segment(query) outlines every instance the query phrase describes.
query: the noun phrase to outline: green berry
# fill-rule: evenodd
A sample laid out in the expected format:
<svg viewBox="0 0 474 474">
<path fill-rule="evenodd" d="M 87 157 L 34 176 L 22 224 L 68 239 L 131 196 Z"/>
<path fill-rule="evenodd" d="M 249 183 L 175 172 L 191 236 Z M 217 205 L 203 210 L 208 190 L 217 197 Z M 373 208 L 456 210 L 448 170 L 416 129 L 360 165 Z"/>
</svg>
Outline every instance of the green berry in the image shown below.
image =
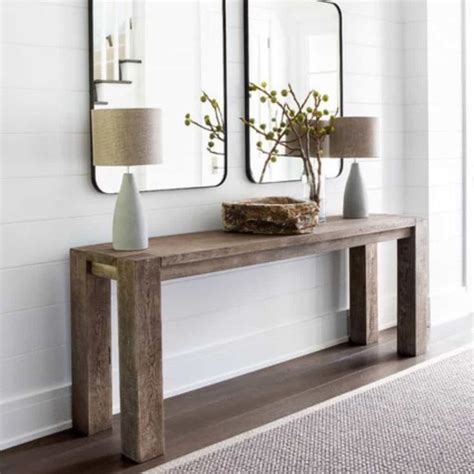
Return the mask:
<svg viewBox="0 0 474 474">
<path fill-rule="evenodd" d="M 202 95 L 200 99 L 202 103 L 205 103 L 207 100 L 206 96 Z"/>
<path fill-rule="evenodd" d="M 262 80 L 261 85 L 264 89 L 265 88 L 267 87 L 267 82 L 263 81 Z"/>
<path fill-rule="evenodd" d="M 265 103 L 267 99 L 265 98 L 267 97 L 261 97 L 260 100 L 261 103 Z"/>
<path fill-rule="evenodd" d="M 185 126 L 189 126 L 191 125 L 191 121 L 188 119 L 186 119 L 184 123 L 185 123 Z"/>
<path fill-rule="evenodd" d="M 322 96 L 322 100 L 325 102 L 327 102 L 329 99 L 328 94 L 327 96 L 326 94 Z"/>
<path fill-rule="evenodd" d="M 261 141 L 258 141 L 256 144 L 257 147 L 260 148 L 264 145 L 263 144 Z"/>
<path fill-rule="evenodd" d="M 324 109 L 323 112 L 324 115 L 329 115 L 329 111 L 326 109 Z"/>
<path fill-rule="evenodd" d="M 209 149 L 210 148 L 213 148 L 214 146 L 214 142 L 210 141 L 208 144 Z"/>
<path fill-rule="evenodd" d="M 288 91 L 285 89 L 284 88 L 281 92 L 281 94 L 283 97 L 287 97 L 288 95 Z"/>
</svg>

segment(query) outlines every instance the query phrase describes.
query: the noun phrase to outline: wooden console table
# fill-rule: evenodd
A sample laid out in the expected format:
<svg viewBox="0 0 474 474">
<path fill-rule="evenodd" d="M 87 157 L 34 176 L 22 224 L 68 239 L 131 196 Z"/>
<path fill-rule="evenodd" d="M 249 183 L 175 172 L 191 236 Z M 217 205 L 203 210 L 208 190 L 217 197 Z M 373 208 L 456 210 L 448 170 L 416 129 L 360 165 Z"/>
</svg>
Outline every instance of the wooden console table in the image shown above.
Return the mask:
<svg viewBox="0 0 474 474">
<path fill-rule="evenodd" d="M 152 238 L 148 250 L 136 252 L 116 252 L 109 243 L 73 249 L 70 254 L 71 267 L 73 426 L 87 436 L 112 427 L 111 337 L 111 299 L 110 280 L 115 279 L 118 283 L 119 343 L 122 454 L 140 463 L 164 453 L 161 312 L 161 281 L 290 258 L 324 253 L 337 250 L 350 249 L 350 340 L 358 345 L 377 342 L 377 242 L 398 240 L 398 351 L 401 355 L 414 356 L 423 353 L 426 347 L 427 289 L 427 255 L 426 222 L 422 219 L 400 216 L 374 215 L 367 219 L 346 220 L 339 217 L 331 218 L 311 234 L 292 236 L 269 236 L 225 233 L 221 230 Z"/>
</svg>

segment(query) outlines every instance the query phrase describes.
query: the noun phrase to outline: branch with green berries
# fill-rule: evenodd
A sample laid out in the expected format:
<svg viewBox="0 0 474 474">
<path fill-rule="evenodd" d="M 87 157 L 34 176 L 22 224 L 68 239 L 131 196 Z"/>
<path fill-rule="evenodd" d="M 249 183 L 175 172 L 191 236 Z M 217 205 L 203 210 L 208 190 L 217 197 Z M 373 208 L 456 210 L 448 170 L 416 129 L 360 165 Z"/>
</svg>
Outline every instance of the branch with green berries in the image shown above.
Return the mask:
<svg viewBox="0 0 474 474">
<path fill-rule="evenodd" d="M 204 115 L 202 124 L 192 118 L 190 113 L 186 113 L 184 120 L 185 126 L 195 125 L 208 133 L 208 142 L 206 148 L 209 153 L 216 155 L 223 156 L 224 152 L 215 151 L 215 147 L 217 142 L 225 143 L 225 122 L 223 113 L 217 99 L 211 98 L 207 93 L 203 91 L 200 102 L 209 104 L 211 108 L 211 115 Z"/>
<path fill-rule="evenodd" d="M 268 87 L 266 81 L 259 84 L 251 82 L 249 86 L 250 96 L 255 93 L 260 103 L 268 105 L 270 121 L 257 124 L 254 118 L 241 118 L 242 122 L 254 133 L 259 137 L 256 143 L 257 150 L 266 156 L 259 181 L 262 182 L 270 164 L 276 162 L 279 157 L 292 156 L 301 158 L 310 188 L 310 199 L 319 204 L 320 198 L 322 165 L 321 161 L 324 142 L 326 138 L 334 129 L 335 115 L 331 115 L 327 109 L 321 110 L 323 104 L 329 100 L 328 96 L 312 89 L 302 98 L 297 97 L 291 84 L 279 92 Z M 310 160 L 313 157 L 317 159 L 317 179 Z M 311 154 L 314 149 L 316 153 Z"/>
</svg>

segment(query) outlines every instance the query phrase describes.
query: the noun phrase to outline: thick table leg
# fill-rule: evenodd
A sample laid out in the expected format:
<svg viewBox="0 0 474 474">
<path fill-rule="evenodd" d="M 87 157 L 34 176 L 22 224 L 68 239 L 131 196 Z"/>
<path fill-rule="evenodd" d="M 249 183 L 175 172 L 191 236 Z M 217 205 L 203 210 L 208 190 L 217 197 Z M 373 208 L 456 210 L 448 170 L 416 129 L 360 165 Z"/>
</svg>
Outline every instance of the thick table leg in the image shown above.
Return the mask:
<svg viewBox="0 0 474 474">
<path fill-rule="evenodd" d="M 426 225 L 426 221 L 417 221 L 416 225 L 412 230 L 412 235 L 408 238 L 398 240 L 398 353 L 407 356 L 415 356 L 426 352 L 428 297 L 428 259 Z"/>
<path fill-rule="evenodd" d="M 143 462 L 164 453 L 162 359 L 161 322 L 161 297 L 160 264 L 159 259 L 137 258 L 135 259 L 125 259 L 119 262 L 118 267 L 119 350 L 120 364 L 121 433 L 122 437 L 122 453 L 137 462 Z"/>
<path fill-rule="evenodd" d="M 83 253 L 72 250 L 70 256 L 71 313 L 72 373 L 72 415 L 74 428 L 83 433 L 89 435 L 111 428 L 112 424 L 112 386 L 110 353 L 111 343 L 111 302 L 110 281 L 91 274 L 88 262 Z"/>
<path fill-rule="evenodd" d="M 350 339 L 353 343 L 360 344 L 369 344 L 378 341 L 378 318 L 377 295 L 377 244 L 369 244 L 364 246 L 356 247 L 350 249 Z"/>
</svg>

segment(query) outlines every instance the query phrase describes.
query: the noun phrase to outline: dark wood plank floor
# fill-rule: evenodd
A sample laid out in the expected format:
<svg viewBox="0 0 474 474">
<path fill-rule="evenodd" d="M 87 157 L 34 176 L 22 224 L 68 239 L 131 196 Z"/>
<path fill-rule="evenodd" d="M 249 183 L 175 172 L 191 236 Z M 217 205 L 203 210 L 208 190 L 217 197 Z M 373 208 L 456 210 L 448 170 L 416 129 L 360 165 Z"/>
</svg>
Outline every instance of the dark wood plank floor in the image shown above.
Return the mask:
<svg viewBox="0 0 474 474">
<path fill-rule="evenodd" d="M 434 328 L 431 332 L 427 354 L 414 358 L 401 358 L 396 355 L 396 330 L 390 329 L 380 333 L 379 343 L 368 346 L 356 346 L 344 344 L 227 381 L 166 400 L 166 456 L 140 465 L 127 460 L 120 455 L 120 435 L 119 416 L 114 417 L 113 430 L 90 437 L 82 437 L 69 430 L 4 451 L 0 455 L 0 470 L 1 474 L 68 473 L 136 473 L 287 415 L 382 378 L 449 351 L 472 341 L 472 318 L 463 318 Z"/>
</svg>

